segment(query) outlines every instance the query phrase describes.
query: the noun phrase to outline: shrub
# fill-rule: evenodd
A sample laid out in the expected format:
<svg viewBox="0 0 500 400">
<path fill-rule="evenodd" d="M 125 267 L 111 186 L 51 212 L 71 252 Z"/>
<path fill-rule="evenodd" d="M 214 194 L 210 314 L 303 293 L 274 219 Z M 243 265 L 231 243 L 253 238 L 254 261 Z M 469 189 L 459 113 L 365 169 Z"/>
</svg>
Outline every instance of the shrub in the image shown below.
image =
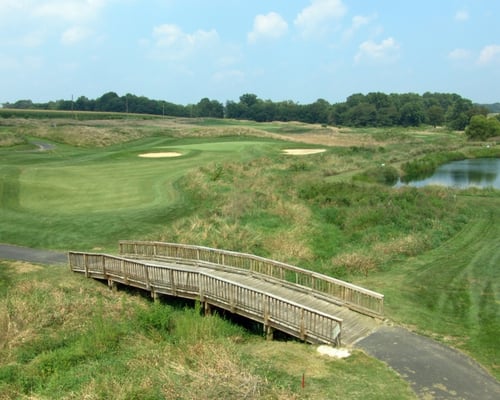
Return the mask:
<svg viewBox="0 0 500 400">
<path fill-rule="evenodd" d="M 485 140 L 491 137 L 500 136 L 500 121 L 495 118 L 488 118 L 482 115 L 476 115 L 471 118 L 470 122 L 465 131 L 466 136 L 471 140 Z"/>
<path fill-rule="evenodd" d="M 359 174 L 354 176 L 354 180 L 362 181 L 366 182 L 393 185 L 398 181 L 399 177 L 399 173 L 397 169 L 391 166 L 387 166 L 384 164 L 378 165 L 380 166 L 370 168 Z"/>
<path fill-rule="evenodd" d="M 417 160 L 405 163 L 401 166 L 404 173 L 402 180 L 406 182 L 412 180 L 425 178 L 433 174 L 437 167 L 448 162 L 462 160 L 466 158 L 465 154 L 458 152 L 445 152 L 441 153 L 429 154 Z"/>
</svg>

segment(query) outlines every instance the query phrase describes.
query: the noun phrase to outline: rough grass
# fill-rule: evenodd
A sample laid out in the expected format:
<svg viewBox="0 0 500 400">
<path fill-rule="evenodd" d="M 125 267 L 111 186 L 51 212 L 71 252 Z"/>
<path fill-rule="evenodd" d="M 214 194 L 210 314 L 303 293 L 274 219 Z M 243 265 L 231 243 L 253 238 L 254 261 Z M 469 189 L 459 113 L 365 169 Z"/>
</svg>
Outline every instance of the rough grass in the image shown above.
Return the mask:
<svg viewBox="0 0 500 400">
<path fill-rule="evenodd" d="M 384 397 L 384 393 L 391 393 L 392 398 L 413 398 L 407 384 L 384 365 L 359 352 L 347 360 L 333 360 L 317 354 L 314 347 L 296 342 L 269 342 L 216 315 L 202 317 L 199 307 L 185 306 L 181 303 L 153 302 L 138 291 L 110 291 L 105 285 L 58 267 L 41 267 L 25 263 L 4 263 L 0 264 L 0 390 L 0 399 L 22 398 L 99 399 L 154 399 L 159 398 L 194 399 L 307 399 L 343 397 L 347 399 Z M 306 387 L 301 386 L 302 374 L 306 374 Z"/>
<path fill-rule="evenodd" d="M 384 186 L 351 179 L 363 171 L 377 171 L 382 162 L 399 170 L 403 162 L 431 153 L 458 151 L 466 155 L 496 156 L 497 149 L 467 145 L 461 135 L 440 131 L 427 132 L 406 130 L 386 132 L 382 129 L 355 131 L 342 130 L 331 135 L 312 126 L 309 133 L 287 133 L 284 126 L 248 124 L 241 122 L 197 125 L 188 120 L 94 121 L 76 124 L 65 122 L 68 130 L 92 127 L 118 131 L 115 145 L 103 147 L 97 135 L 84 146 L 74 146 L 74 135 L 49 152 L 26 152 L 25 145 L 0 149 L 0 241 L 38 247 L 88 250 L 96 247 L 114 250 L 118 239 L 149 239 L 198 244 L 246 252 L 277 259 L 355 282 L 386 294 L 386 316 L 400 323 L 449 343 L 467 352 L 484 365 L 498 378 L 498 323 L 500 290 L 495 275 L 498 258 L 498 192 L 492 191 L 405 188 L 397 190 Z M 304 147 L 304 143 L 331 145 L 325 153 L 299 158 L 281 154 L 283 148 Z M 118 393 L 129 384 L 125 377 L 112 385 L 113 373 L 123 374 L 118 368 L 88 386 L 89 393 L 98 386 L 110 385 Z M 181 150 L 183 157 L 165 160 L 142 160 L 137 155 L 152 149 L 159 151 Z M 37 129 L 24 120 L 14 123 L 21 135 L 31 141 L 38 133 Z M 37 323 L 46 324 L 51 315 L 61 317 L 56 308 L 47 313 L 41 312 Z M 129 143 L 128 128 L 145 137 Z M 275 383 L 288 382 L 287 374 L 277 373 Z M 43 291 L 33 291 L 41 296 L 29 306 L 43 304 Z M 48 121 L 43 129 L 58 131 Z M 148 334 L 149 345 L 157 342 Z M 243 136 L 258 131 L 258 137 Z M 4 326 L 10 322 L 3 318 L 0 322 Z M 261 378 L 266 374 L 251 372 Z"/>
</svg>

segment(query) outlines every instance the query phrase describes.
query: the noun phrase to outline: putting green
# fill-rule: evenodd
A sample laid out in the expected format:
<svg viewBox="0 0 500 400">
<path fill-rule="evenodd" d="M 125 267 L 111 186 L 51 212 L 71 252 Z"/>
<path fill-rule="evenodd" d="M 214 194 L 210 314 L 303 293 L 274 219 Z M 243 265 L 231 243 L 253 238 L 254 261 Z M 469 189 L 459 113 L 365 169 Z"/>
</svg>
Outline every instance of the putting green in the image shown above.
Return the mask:
<svg viewBox="0 0 500 400">
<path fill-rule="evenodd" d="M 269 139 L 233 138 L 192 138 L 148 137 L 136 141 L 103 148 L 87 148 L 58 144 L 49 151 L 24 151 L 13 148 L 0 148 L 0 238 L 1 242 L 44 248 L 73 249 L 91 249 L 97 246 L 114 248 L 117 240 L 125 238 L 143 238 L 152 233 L 162 230 L 165 225 L 189 213 L 198 204 L 190 204 L 177 187 L 177 182 L 190 171 L 203 167 L 211 169 L 226 162 L 249 160 L 264 156 L 278 156 L 284 142 Z M 138 155 L 147 153 L 180 153 L 182 157 L 156 158 L 145 158 Z"/>
</svg>

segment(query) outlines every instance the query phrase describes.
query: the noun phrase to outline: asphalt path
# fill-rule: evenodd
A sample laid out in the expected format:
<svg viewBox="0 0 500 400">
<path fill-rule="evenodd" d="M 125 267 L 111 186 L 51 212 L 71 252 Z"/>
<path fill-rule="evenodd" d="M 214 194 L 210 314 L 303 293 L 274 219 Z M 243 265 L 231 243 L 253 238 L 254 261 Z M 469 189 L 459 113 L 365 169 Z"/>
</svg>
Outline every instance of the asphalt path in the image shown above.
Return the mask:
<svg viewBox="0 0 500 400">
<path fill-rule="evenodd" d="M 410 382 L 412 388 L 419 398 L 426 399 L 449 399 L 496 400 L 500 399 L 500 384 L 479 365 L 474 360 L 459 352 L 429 338 L 412 333 L 400 327 L 384 326 L 360 341 L 356 345 L 370 355 L 386 363 L 402 377 Z M 499 348 L 492 351 L 500 351 Z"/>
<path fill-rule="evenodd" d="M 59 252 L 39 249 L 35 249 L 7 244 L 0 244 L 0 259 L 20 261 L 24 261 L 39 264 L 50 264 L 48 265 L 57 264 L 68 264 L 68 258 L 66 253 Z"/>
<path fill-rule="evenodd" d="M 427 400 L 435 399 L 494 400 L 500 399 L 500 384 L 479 365 L 475 361 L 463 354 L 431 339 L 410 332 L 400 327 L 382 326 L 370 335 L 356 343 L 356 347 L 360 348 L 370 355 L 386 363 L 403 378 L 408 381 L 418 397 Z M 58 265 L 67 265 L 68 261 L 66 253 L 47 250 L 36 249 L 6 244 L 0 244 L 0 259 L 23 261 L 39 264 Z"/>
</svg>

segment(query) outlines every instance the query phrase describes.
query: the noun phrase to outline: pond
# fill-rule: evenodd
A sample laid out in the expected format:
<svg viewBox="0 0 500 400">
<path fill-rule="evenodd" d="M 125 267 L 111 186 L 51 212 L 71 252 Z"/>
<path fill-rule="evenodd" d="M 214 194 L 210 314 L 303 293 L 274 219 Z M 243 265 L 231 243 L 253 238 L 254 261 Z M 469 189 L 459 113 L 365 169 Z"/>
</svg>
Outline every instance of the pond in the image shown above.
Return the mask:
<svg viewBox="0 0 500 400">
<path fill-rule="evenodd" d="M 437 185 L 461 189 L 465 189 L 471 187 L 500 189 L 500 158 L 479 158 L 477 159 L 469 159 L 447 163 L 437 168 L 433 175 L 424 179 L 416 180 L 406 183 L 399 181 L 394 187 L 410 186 L 421 187 L 431 185 Z"/>
</svg>

